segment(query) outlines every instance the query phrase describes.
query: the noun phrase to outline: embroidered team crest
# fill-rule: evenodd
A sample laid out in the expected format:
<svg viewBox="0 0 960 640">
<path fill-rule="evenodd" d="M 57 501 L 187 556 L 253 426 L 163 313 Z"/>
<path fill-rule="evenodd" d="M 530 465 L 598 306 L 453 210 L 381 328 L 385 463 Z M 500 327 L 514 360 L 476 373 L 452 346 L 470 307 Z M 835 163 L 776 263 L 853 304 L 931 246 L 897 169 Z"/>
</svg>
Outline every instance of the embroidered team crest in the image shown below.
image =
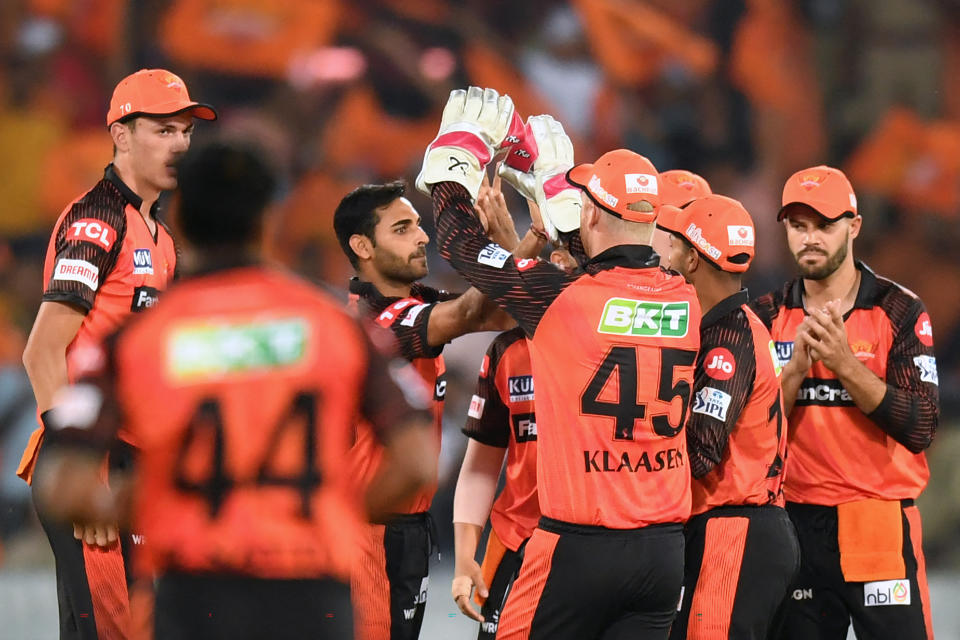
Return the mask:
<svg viewBox="0 0 960 640">
<path fill-rule="evenodd" d="M 800 177 L 800 185 L 808 191 L 820 186 L 823 180 L 823 176 L 815 174 L 806 174 Z"/>
</svg>

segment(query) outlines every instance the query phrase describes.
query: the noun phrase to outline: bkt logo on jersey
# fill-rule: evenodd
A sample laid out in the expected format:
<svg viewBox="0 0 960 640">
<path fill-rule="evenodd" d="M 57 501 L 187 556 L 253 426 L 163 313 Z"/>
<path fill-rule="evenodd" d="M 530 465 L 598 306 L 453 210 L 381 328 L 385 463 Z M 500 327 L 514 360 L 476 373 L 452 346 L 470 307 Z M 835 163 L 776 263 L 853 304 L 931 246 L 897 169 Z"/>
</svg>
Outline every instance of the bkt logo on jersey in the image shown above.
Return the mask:
<svg viewBox="0 0 960 640">
<path fill-rule="evenodd" d="M 537 441 L 537 431 L 536 418 L 534 413 L 514 414 L 511 419 L 514 429 L 515 440 L 518 443 L 533 441 Z"/>
<path fill-rule="evenodd" d="M 786 342 L 775 342 L 775 343 L 776 354 L 780 362 L 781 366 L 785 366 L 791 360 L 794 348 L 794 341 Z"/>
<path fill-rule="evenodd" d="M 598 332 L 607 334 L 678 338 L 686 336 L 688 328 L 689 314 L 689 302 L 666 303 L 618 298 L 611 298 L 606 302 L 601 318 Z"/>
<path fill-rule="evenodd" d="M 135 249 L 133 256 L 134 269 L 133 274 L 148 274 L 152 275 L 154 272 L 152 262 L 152 257 L 150 249 Z"/>
<path fill-rule="evenodd" d="M 522 376 L 514 376 L 508 378 L 508 390 L 510 402 L 521 402 L 534 400 L 534 384 L 532 375 L 524 375 Z"/>
</svg>

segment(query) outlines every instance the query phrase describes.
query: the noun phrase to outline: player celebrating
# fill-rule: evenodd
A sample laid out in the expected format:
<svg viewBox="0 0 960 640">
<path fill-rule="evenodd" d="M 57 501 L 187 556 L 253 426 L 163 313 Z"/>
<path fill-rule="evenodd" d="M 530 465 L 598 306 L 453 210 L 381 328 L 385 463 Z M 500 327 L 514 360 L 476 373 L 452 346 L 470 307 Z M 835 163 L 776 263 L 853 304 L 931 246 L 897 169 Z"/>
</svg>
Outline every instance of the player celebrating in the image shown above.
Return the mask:
<svg viewBox="0 0 960 640">
<path fill-rule="evenodd" d="M 499 622 L 498 638 L 666 637 L 677 607 L 682 579 L 683 555 L 682 524 L 690 510 L 690 479 L 683 428 L 688 411 L 694 362 L 699 344 L 700 312 L 694 289 L 681 278 L 661 270 L 649 244 L 659 199 L 656 168 L 645 158 L 623 149 L 604 154 L 596 163 L 574 167 L 565 176 L 560 163 L 532 164 L 538 200 L 576 202 L 572 196 L 581 190 L 580 233 L 589 261 L 582 276 L 568 275 L 541 261 L 520 261 L 487 240 L 471 206 L 485 165 L 508 135 L 513 115 L 513 101 L 491 89 L 454 90 L 445 108 L 439 134 L 427 151 L 418 184 L 432 193 L 440 251 L 463 276 L 514 316 L 528 337 L 537 397 L 538 494 L 543 517 L 526 546 L 523 564 Z M 545 117 L 528 123 L 538 149 L 558 149 L 569 144 L 559 124 Z"/>
<path fill-rule="evenodd" d="M 749 295 L 740 282 L 754 254 L 754 223 L 739 202 L 717 194 L 695 198 L 683 209 L 662 207 L 656 226 L 667 231 L 669 246 L 663 250 L 663 265 L 682 274 L 696 289 L 704 314 L 701 326 L 701 347 L 696 364 L 692 412 L 686 428 L 689 460 L 694 479 L 692 516 L 686 526 L 684 595 L 681 610 L 670 632 L 673 639 L 705 640 L 713 638 L 765 639 L 775 613 L 799 565 L 799 548 L 793 528 L 782 505 L 786 440 L 779 380 L 780 367 L 769 332 L 747 304 Z"/>
<path fill-rule="evenodd" d="M 420 226 L 420 216 L 405 195 L 405 184 L 401 182 L 361 186 L 346 196 L 335 210 L 334 223 L 339 242 L 359 275 L 350 281 L 351 302 L 365 316 L 393 332 L 400 350 L 434 391 L 435 449 L 439 452 L 446 381 L 442 349 L 447 342 L 468 332 L 507 328 L 513 322 L 474 288 L 459 296 L 422 285 L 419 280 L 427 275 L 426 246 L 429 239 Z M 437 485 L 432 483 L 393 514 L 370 527 L 360 541 L 363 554 L 352 576 L 358 636 L 364 640 L 401 640 L 418 638 L 426 603 L 429 560 L 436 532 L 428 511 Z M 382 451 L 368 428 L 361 424 L 351 455 L 354 477 L 363 484 L 379 469 Z M 438 460 L 434 458 L 429 466 L 435 473 Z"/>
<path fill-rule="evenodd" d="M 376 479 L 368 500 L 374 514 L 388 511 L 433 477 L 428 468 L 436 456 L 430 433 L 429 394 L 406 362 L 398 368 L 377 352 L 364 331 L 336 301 L 289 274 L 261 266 L 249 247 L 258 246 L 263 211 L 273 191 L 274 179 L 252 150 L 215 145 L 190 156 L 182 167 L 178 221 L 182 236 L 196 255 L 197 272 L 167 293 L 164 304 L 125 326 L 104 349 L 86 360 L 87 376 L 61 396 L 50 417 L 50 460 L 38 467 L 37 490 L 50 510 L 100 519 L 113 515 L 123 501 L 97 481 L 98 459 L 87 452 L 106 450 L 122 424 L 141 444 L 134 498 L 134 521 L 147 537 L 142 569 L 158 574 L 155 619 L 156 638 L 353 638 L 348 581 L 355 538 L 360 523 L 345 460 L 358 413 L 364 415 L 377 437 L 387 442 L 390 469 Z M 404 398 L 419 399 L 420 410 L 413 409 Z M 402 395 L 394 381 L 407 379 Z"/>
<path fill-rule="evenodd" d="M 64 209 L 51 236 L 44 267 L 44 291 L 41 305 L 22 358 L 40 410 L 41 427 L 32 434 L 17 473 L 29 482 L 36 464 L 42 463 L 46 416 L 57 390 L 69 382 L 88 349 L 118 327 L 129 314 L 149 308 L 174 277 L 177 256 L 170 233 L 157 216 L 158 195 L 177 186 L 176 162 L 189 147 L 194 118 L 215 120 L 213 107 L 192 101 L 182 80 L 165 69 L 144 69 L 124 78 L 115 88 L 106 120 L 115 148 L 114 161 L 106 168 L 103 180 Z M 127 636 L 127 586 L 124 582 L 124 558 L 133 542 L 127 533 L 119 538 L 115 525 L 109 523 L 101 528 L 63 525 L 51 522 L 41 510 L 37 511 L 56 560 L 61 638 L 119 638 Z M 130 464 L 132 443 L 123 438 L 109 454 L 110 469 L 122 469 Z"/>
<path fill-rule="evenodd" d="M 862 225 L 854 191 L 842 172 L 824 165 L 795 172 L 785 183 L 778 219 L 784 221 L 788 246 L 798 266 L 799 278 L 752 303 L 757 313 L 770 329 L 784 368 L 782 379 L 785 410 L 788 417 L 790 469 L 785 487 L 786 508 L 797 530 L 802 553 L 801 569 L 785 604 L 778 637 L 811 639 L 844 637 L 851 618 L 858 638 L 930 638 L 932 631 L 919 513 L 913 502 L 927 484 L 929 472 L 923 452 L 933 439 L 939 416 L 938 383 L 930 319 L 918 297 L 898 284 L 874 274 L 867 266 L 853 258 L 853 243 Z"/>
</svg>

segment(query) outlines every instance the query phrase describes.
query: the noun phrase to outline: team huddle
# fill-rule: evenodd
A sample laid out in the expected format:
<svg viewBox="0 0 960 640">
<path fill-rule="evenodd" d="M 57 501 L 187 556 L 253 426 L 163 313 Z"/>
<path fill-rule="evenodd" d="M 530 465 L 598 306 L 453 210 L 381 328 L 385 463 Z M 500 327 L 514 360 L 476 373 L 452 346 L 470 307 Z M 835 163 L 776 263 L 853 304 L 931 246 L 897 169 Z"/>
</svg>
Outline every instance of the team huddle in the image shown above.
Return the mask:
<svg viewBox="0 0 960 640">
<path fill-rule="evenodd" d="M 918 297 L 853 258 L 853 243 L 863 224 L 853 189 L 843 173 L 826 165 L 802 169 L 786 180 L 779 214 L 799 275 L 780 289 L 753 299 L 741 283 L 758 249 L 753 219 L 739 201 L 712 192 L 706 180 L 685 170 L 659 171 L 646 157 L 622 148 L 580 165 L 562 125 L 549 115 L 521 117 L 510 98 L 477 86 L 452 92 L 415 185 L 432 200 L 438 251 L 471 287 L 460 295 L 427 287 L 426 234 L 401 182 L 361 186 L 344 197 L 333 214 L 336 237 L 355 270 L 347 306 L 297 276 L 265 264 L 257 250 L 276 180 L 253 148 L 219 143 L 188 152 L 194 118 L 216 119 L 214 108 L 191 100 L 181 79 L 165 70 L 141 70 L 118 84 L 106 120 L 117 151 L 101 182 L 64 209 L 51 239 L 45 266 L 43 301 L 24 356 L 42 420 L 21 464 L 56 559 L 61 638 L 346 638 L 404 640 L 420 637 L 437 530 L 428 511 L 435 492 L 445 392 L 444 344 L 470 332 L 500 330 L 484 356 L 462 431 L 469 438 L 454 497 L 456 567 L 450 594 L 461 612 L 479 622 L 478 639 L 844 639 L 851 620 L 858 638 L 933 638 L 917 499 L 930 477 L 924 455 L 939 422 L 938 385 L 930 319 Z M 533 224 L 520 238 L 500 189 L 506 182 L 527 200 Z M 170 229 L 157 219 L 157 198 L 170 189 L 177 193 Z M 491 528 L 480 563 L 475 558 L 487 522 Z"/>
</svg>

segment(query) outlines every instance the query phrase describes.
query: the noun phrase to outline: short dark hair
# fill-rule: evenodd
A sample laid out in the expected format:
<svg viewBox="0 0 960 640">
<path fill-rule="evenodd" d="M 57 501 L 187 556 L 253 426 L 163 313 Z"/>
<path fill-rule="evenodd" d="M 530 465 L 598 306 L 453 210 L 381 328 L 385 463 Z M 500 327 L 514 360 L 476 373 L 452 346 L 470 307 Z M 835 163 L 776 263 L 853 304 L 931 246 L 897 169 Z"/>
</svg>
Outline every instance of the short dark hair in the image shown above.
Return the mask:
<svg viewBox="0 0 960 640">
<path fill-rule="evenodd" d="M 404 195 L 406 191 L 406 183 L 402 180 L 396 180 L 383 184 L 365 184 L 353 190 L 341 200 L 334 213 L 334 229 L 341 247 L 353 266 L 357 269 L 359 262 L 357 256 L 349 245 L 350 237 L 356 234 L 367 236 L 375 244 L 374 231 L 379 219 L 376 210 L 391 203 Z"/>
<path fill-rule="evenodd" d="M 253 147 L 238 143 L 215 142 L 190 150 L 179 164 L 178 173 L 179 208 L 178 220 L 180 229 L 187 241 L 200 248 L 218 248 L 241 247 L 257 239 L 261 231 L 264 211 L 275 193 L 276 177 L 263 158 L 263 153 Z"/>
</svg>

